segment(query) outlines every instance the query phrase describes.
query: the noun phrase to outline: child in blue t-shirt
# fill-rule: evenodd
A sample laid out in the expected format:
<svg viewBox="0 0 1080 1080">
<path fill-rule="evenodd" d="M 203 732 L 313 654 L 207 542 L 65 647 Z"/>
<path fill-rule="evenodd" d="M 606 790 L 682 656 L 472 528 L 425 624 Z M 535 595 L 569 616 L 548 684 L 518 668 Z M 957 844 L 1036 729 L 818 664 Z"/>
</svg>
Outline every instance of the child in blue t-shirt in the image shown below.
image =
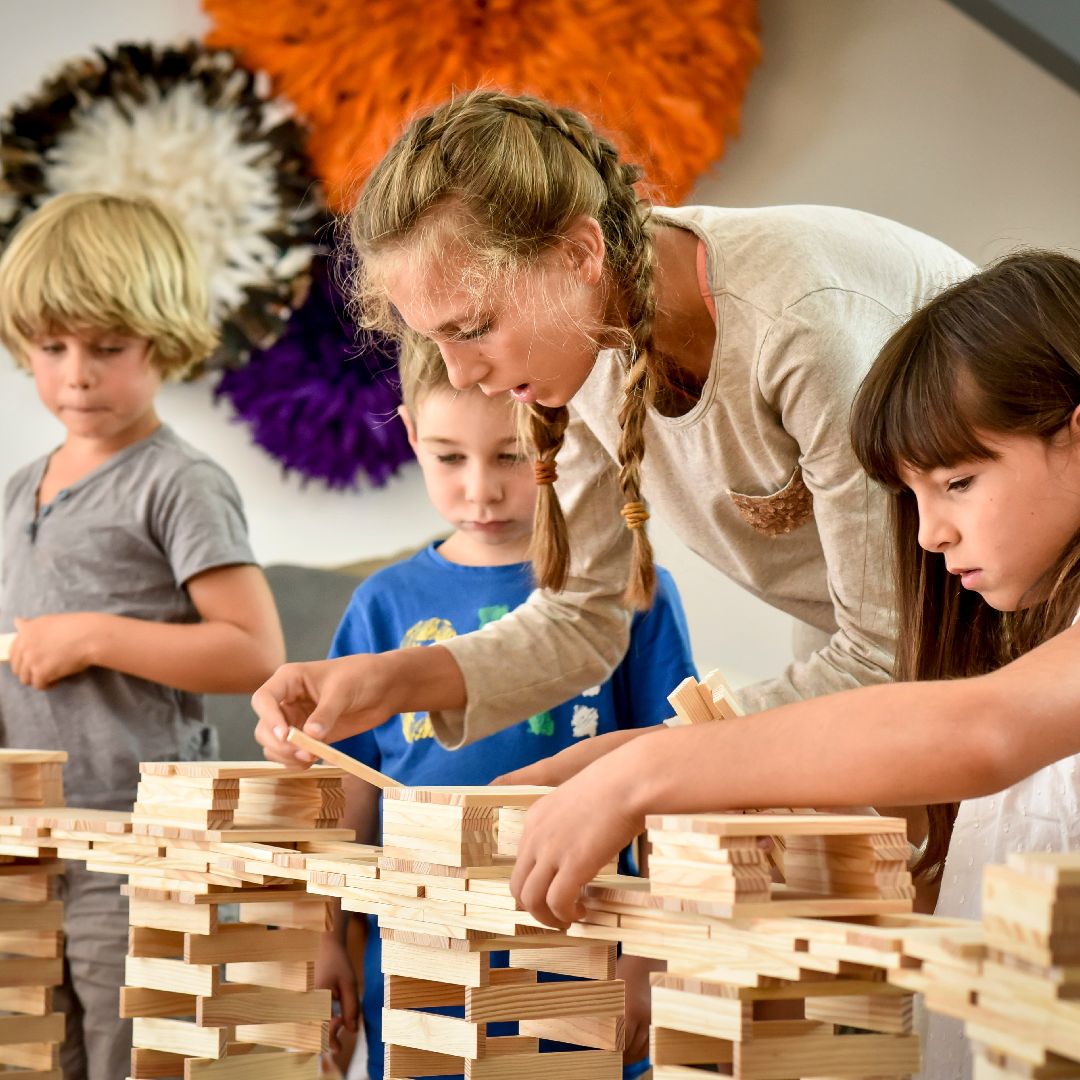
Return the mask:
<svg viewBox="0 0 1080 1080">
<path fill-rule="evenodd" d="M 436 347 L 416 341 L 404 350 L 400 367 L 404 404 L 400 410 L 434 507 L 454 528 L 449 538 L 371 576 L 356 591 L 334 637 L 330 657 L 432 644 L 482 628 L 522 604 L 533 588 L 529 552 L 537 487 L 532 461 L 521 449 L 512 403 L 506 398 L 489 398 L 477 389 L 454 391 Z M 337 743 L 338 748 L 407 785 L 476 785 L 551 755 L 586 738 L 618 729 L 658 724 L 671 713 L 666 694 L 695 670 L 691 659 L 686 620 L 674 582 L 666 571 L 659 569 L 656 599 L 650 611 L 635 615 L 627 655 L 609 680 L 565 703 L 469 745 L 449 752 L 436 741 L 426 712 L 398 714 L 376 728 Z M 383 1077 L 381 948 L 376 919 L 367 919 L 362 995 L 370 1080 Z M 648 1068 L 648 965 L 637 958 L 621 957 L 619 976 L 627 980 L 627 1077 L 636 1077 Z M 328 936 L 320 966 L 320 984 L 336 991 L 347 1024 L 355 1023 L 357 990 L 344 947 L 344 919 Z M 364 842 L 378 842 L 378 790 L 359 782 L 349 788 L 347 822 Z"/>
</svg>

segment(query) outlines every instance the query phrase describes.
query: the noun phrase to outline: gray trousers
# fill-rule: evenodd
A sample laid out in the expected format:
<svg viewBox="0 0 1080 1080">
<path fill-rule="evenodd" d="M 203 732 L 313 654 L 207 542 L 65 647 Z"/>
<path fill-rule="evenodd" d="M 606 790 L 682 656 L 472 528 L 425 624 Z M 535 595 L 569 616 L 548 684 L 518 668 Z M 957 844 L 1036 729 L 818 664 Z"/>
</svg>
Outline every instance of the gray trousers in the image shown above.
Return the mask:
<svg viewBox="0 0 1080 1080">
<path fill-rule="evenodd" d="M 64 985 L 55 989 L 55 1008 L 66 1015 L 66 1028 L 60 1056 L 64 1080 L 122 1080 L 130 1074 L 132 1021 L 119 1019 L 119 988 L 123 985 L 125 960 L 128 944 L 128 904 L 120 892 L 124 877 L 88 872 L 82 863 L 67 861 L 59 882 L 59 894 L 64 903 L 65 954 Z"/>
</svg>

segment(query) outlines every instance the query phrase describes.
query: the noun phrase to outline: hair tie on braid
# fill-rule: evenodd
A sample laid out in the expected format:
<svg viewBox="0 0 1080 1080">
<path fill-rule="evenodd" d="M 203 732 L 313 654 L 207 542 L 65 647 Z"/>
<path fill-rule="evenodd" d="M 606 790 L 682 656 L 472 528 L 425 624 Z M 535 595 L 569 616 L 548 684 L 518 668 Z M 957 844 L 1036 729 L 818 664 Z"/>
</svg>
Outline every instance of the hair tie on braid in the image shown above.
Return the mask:
<svg viewBox="0 0 1080 1080">
<path fill-rule="evenodd" d="M 534 462 L 534 469 L 535 481 L 538 486 L 551 485 L 557 480 L 557 468 L 555 460 L 538 460 Z"/>
<path fill-rule="evenodd" d="M 643 529 L 650 516 L 643 502 L 637 501 L 631 501 L 624 504 L 619 512 L 624 519 L 628 529 L 635 530 Z"/>
</svg>

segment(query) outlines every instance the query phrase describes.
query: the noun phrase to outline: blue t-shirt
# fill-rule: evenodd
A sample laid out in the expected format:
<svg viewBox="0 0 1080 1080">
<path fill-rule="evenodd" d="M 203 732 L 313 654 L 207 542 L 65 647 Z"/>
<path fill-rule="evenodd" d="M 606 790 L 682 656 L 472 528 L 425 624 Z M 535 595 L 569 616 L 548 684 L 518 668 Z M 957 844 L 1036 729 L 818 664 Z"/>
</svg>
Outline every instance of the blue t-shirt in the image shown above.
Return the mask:
<svg viewBox="0 0 1080 1080">
<path fill-rule="evenodd" d="M 656 725 L 672 713 L 666 696 L 685 678 L 696 673 L 691 657 L 686 619 L 675 584 L 668 572 L 658 567 L 656 599 L 649 611 L 635 614 L 627 654 L 609 680 L 556 707 L 451 752 L 436 741 L 427 712 L 397 714 L 378 727 L 336 743 L 338 749 L 408 785 L 476 785 L 559 752 L 585 738 L 619 729 Z M 510 612 L 526 600 L 533 587 L 530 563 L 486 567 L 462 566 L 442 558 L 435 543 L 409 559 L 378 571 L 357 588 L 336 632 L 329 655 L 333 657 L 438 643 L 476 630 Z M 380 942 L 376 919 L 369 917 L 365 963 L 364 1016 L 371 1080 L 382 1080 L 384 1067 L 381 1022 L 383 991 Z M 623 1070 L 626 1078 L 638 1076 L 648 1065 L 647 1059 Z"/>
</svg>

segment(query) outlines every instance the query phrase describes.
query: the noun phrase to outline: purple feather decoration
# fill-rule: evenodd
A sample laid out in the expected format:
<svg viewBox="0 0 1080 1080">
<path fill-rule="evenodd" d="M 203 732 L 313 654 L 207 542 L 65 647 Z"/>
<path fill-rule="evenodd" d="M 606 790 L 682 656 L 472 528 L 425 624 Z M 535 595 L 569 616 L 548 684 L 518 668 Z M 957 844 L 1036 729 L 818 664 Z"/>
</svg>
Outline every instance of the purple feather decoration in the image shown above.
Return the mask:
<svg viewBox="0 0 1080 1080">
<path fill-rule="evenodd" d="M 397 344 L 369 332 L 357 335 L 328 259 L 319 255 L 312 264 L 313 280 L 307 300 L 291 317 L 281 338 L 269 349 L 253 351 L 246 366 L 224 372 L 214 395 L 230 399 L 238 419 L 250 425 L 254 441 L 282 464 L 285 472 L 295 471 L 337 489 L 356 487 L 361 472 L 372 485 L 381 486 L 412 456 L 402 421 L 395 412 L 400 400 L 396 374 Z"/>
</svg>

